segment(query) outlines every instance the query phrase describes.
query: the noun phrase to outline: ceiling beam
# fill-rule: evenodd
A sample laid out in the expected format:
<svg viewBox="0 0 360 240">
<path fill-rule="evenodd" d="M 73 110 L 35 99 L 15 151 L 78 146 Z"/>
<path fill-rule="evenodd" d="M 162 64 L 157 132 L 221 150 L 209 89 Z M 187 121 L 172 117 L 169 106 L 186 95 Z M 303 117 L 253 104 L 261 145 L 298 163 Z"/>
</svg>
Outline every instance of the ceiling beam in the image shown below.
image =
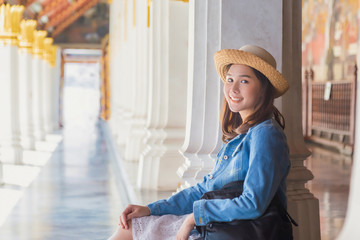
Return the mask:
<svg viewBox="0 0 360 240">
<path fill-rule="evenodd" d="M 51 36 L 54 37 L 58 35 L 59 34 L 70 25 L 80 17 L 89 9 L 96 5 L 99 1 L 100 0 L 79 0 L 78 2 L 70 6 L 77 5 L 72 8 L 68 8 L 64 11 L 60 13 L 60 15 L 59 19 L 55 19 L 57 20 L 52 23 L 54 25 L 49 25 L 50 27 L 54 27 L 54 29 L 51 33 Z M 45 29 L 47 29 L 47 26 L 45 26 Z"/>
</svg>

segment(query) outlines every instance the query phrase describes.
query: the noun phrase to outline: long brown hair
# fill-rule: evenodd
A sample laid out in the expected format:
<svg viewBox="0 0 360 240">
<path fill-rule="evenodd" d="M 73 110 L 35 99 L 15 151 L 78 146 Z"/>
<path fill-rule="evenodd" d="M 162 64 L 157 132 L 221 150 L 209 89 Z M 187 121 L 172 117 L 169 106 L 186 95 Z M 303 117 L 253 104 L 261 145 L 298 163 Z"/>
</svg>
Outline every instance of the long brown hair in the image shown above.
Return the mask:
<svg viewBox="0 0 360 240">
<path fill-rule="evenodd" d="M 284 130 L 285 126 L 285 122 L 284 118 L 277 108 L 274 106 L 275 92 L 274 88 L 270 82 L 267 77 L 257 70 L 253 68 L 251 68 L 260 82 L 262 87 L 261 92 L 261 96 L 258 103 L 256 105 L 253 113 L 245 119 L 242 119 L 240 114 L 237 112 L 233 112 L 231 111 L 225 98 L 224 99 L 224 106 L 221 119 L 222 130 L 223 134 L 222 139 L 225 143 L 229 141 L 238 135 L 247 132 L 249 128 L 254 126 L 264 121 L 273 117 L 279 124 Z M 229 69 L 231 65 L 227 66 L 227 70 Z"/>
</svg>

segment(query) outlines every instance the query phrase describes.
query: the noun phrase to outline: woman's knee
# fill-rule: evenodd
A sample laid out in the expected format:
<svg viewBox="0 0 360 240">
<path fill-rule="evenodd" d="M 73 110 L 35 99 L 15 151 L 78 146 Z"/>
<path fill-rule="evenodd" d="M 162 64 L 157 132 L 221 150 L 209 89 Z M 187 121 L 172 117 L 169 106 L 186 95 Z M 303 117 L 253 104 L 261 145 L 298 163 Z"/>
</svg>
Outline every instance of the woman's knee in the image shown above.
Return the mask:
<svg viewBox="0 0 360 240">
<path fill-rule="evenodd" d="M 133 239 L 132 234 L 132 225 L 130 220 L 129 223 L 129 229 L 124 229 L 120 227 L 117 230 L 108 240 L 131 240 Z"/>
</svg>

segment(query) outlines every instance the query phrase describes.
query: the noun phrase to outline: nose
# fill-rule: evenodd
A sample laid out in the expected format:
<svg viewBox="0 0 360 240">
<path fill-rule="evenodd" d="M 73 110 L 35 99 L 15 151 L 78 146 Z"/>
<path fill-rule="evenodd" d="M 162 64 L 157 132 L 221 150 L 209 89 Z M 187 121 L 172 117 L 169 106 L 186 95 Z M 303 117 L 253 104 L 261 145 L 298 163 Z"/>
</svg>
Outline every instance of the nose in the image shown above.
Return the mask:
<svg viewBox="0 0 360 240">
<path fill-rule="evenodd" d="M 231 92 L 235 93 L 239 93 L 240 91 L 240 87 L 238 83 L 236 83 L 232 85 L 230 91 L 231 89 Z"/>
</svg>

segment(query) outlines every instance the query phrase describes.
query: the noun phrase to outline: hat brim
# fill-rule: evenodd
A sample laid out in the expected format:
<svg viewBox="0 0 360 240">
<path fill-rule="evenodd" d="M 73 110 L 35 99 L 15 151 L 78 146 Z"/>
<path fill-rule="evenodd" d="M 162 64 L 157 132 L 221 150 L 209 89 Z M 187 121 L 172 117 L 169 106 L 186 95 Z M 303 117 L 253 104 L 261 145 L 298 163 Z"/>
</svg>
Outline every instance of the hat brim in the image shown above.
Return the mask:
<svg viewBox="0 0 360 240">
<path fill-rule="evenodd" d="M 223 82 L 225 82 L 226 78 L 226 67 L 231 64 L 243 64 L 251 67 L 259 71 L 267 77 L 273 86 L 275 90 L 275 98 L 279 97 L 285 93 L 289 89 L 289 85 L 283 75 L 272 66 L 262 59 L 252 54 L 241 50 L 233 49 L 224 49 L 215 53 L 214 57 L 216 69 Z"/>
</svg>

